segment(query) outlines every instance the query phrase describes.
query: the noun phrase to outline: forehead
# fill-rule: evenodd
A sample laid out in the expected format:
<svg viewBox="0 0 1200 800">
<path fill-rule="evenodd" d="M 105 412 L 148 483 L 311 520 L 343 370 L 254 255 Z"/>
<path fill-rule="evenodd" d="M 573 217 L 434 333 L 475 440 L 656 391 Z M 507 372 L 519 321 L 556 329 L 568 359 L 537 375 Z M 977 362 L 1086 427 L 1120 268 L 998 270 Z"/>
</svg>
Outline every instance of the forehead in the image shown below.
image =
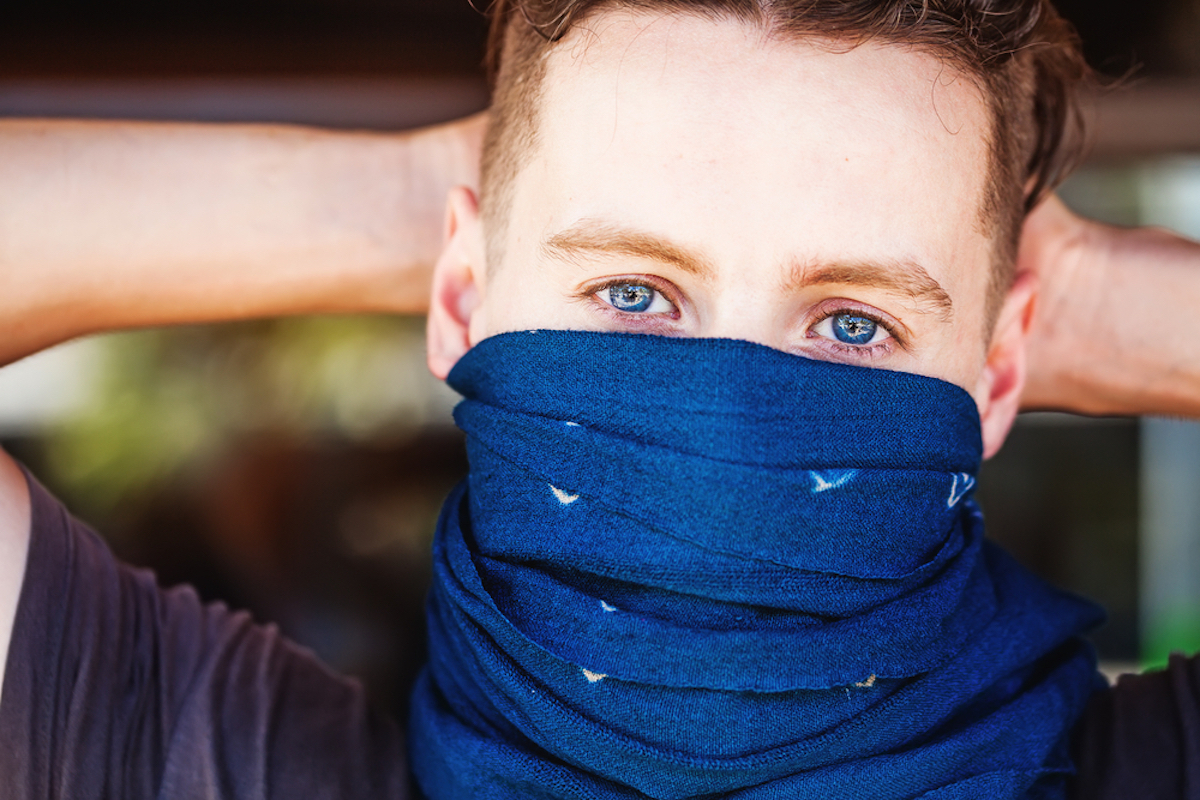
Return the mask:
<svg viewBox="0 0 1200 800">
<path fill-rule="evenodd" d="M 988 115 L 978 91 L 964 75 L 930 55 L 898 46 L 871 43 L 852 49 L 820 41 L 780 37 L 741 22 L 687 15 L 608 11 L 586 20 L 550 51 L 540 104 L 537 150 L 515 183 L 511 222 L 518 238 L 563 228 L 583 218 L 601 218 L 659 232 L 704 248 L 717 263 L 755 258 L 881 258 L 947 266 L 978 258 L 989 249 L 979 212 L 987 168 Z"/>
</svg>

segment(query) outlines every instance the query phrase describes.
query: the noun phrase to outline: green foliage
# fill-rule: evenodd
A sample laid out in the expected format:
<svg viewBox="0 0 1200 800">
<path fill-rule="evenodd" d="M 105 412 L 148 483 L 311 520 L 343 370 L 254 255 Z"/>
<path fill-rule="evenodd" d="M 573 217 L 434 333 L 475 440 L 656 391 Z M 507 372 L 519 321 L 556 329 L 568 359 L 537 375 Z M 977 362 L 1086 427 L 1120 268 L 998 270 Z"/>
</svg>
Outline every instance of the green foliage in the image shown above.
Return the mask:
<svg viewBox="0 0 1200 800">
<path fill-rule="evenodd" d="M 1200 653 L 1200 611 L 1184 607 L 1155 621 L 1150 630 L 1144 631 L 1142 646 L 1142 665 L 1144 669 L 1157 669 L 1166 667 L 1170 654 L 1181 653 L 1187 655 Z"/>
<path fill-rule="evenodd" d="M 200 463 L 254 432 L 273 431 L 296 437 L 340 437 L 363 441 L 399 438 L 430 422 L 447 422 L 453 394 L 428 374 L 424 364 L 423 319 L 402 317 L 351 316 L 305 318 L 127 333 L 108 338 L 95 399 L 84 413 L 51 431 L 46 444 L 47 458 L 59 481 L 89 513 L 108 515 L 123 502 Z"/>
</svg>

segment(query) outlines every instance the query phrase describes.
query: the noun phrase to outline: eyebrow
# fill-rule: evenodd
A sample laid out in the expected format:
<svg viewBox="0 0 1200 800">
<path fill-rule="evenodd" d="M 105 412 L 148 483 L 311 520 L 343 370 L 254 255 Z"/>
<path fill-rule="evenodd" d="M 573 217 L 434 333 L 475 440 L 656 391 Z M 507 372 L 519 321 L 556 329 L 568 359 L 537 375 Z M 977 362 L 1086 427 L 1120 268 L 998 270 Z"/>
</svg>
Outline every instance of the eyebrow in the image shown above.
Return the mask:
<svg viewBox="0 0 1200 800">
<path fill-rule="evenodd" d="M 801 262 L 794 265 L 784 288 L 789 294 L 810 285 L 837 284 L 881 289 L 913 299 L 919 313 L 932 314 L 945 323 L 953 316 L 953 302 L 941 285 L 917 262 L 901 260 L 887 263 L 873 261 L 832 263 Z M 713 265 L 701 255 L 653 234 L 592 219 L 584 219 L 545 240 L 541 246 L 543 253 L 573 261 L 583 255 L 611 255 L 646 259 L 668 264 L 704 279 L 712 278 L 717 273 Z"/>
<path fill-rule="evenodd" d="M 877 288 L 910 298 L 918 312 L 933 315 L 946 323 L 953 317 L 953 304 L 947 292 L 919 263 L 911 261 L 897 261 L 888 263 L 870 262 L 855 262 L 828 264 L 800 263 L 794 266 L 785 288 L 790 291 L 817 284 L 837 284 Z"/>
<path fill-rule="evenodd" d="M 584 254 L 612 255 L 652 260 L 671 265 L 681 270 L 705 279 L 712 277 L 716 271 L 711 263 L 701 256 L 660 237 L 641 231 L 586 219 L 552 236 L 542 244 L 542 252 L 572 260 Z"/>
</svg>

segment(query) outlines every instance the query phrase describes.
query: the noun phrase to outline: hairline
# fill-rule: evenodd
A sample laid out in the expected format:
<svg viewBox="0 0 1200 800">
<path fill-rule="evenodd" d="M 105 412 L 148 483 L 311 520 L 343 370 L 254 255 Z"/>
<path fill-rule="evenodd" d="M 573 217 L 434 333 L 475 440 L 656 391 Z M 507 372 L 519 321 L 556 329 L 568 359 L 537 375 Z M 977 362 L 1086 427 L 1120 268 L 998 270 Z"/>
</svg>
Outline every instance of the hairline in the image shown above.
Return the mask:
<svg viewBox="0 0 1200 800">
<path fill-rule="evenodd" d="M 1015 154 L 1006 152 L 1002 141 L 1000 87 L 954 51 L 954 47 L 911 41 L 881 33 L 861 34 L 849 33 L 841 34 L 809 30 L 772 20 L 768 13 L 740 14 L 726 8 L 663 6 L 659 8 L 636 7 L 625 0 L 612 0 L 594 5 L 572 23 L 562 36 L 532 48 L 532 53 L 513 53 L 512 41 L 518 35 L 508 30 L 497 85 L 501 85 L 514 66 L 514 56 L 532 57 L 519 73 L 521 80 L 534 85 L 520 96 L 527 108 L 514 115 L 510 108 L 501 111 L 511 117 L 491 120 L 484 144 L 484 165 L 481 207 L 485 229 L 489 273 L 503 261 L 505 247 L 501 233 L 506 232 L 516 179 L 534 158 L 539 146 L 546 81 L 551 54 L 591 17 L 618 10 L 649 16 L 689 16 L 761 27 L 763 34 L 786 41 L 803 41 L 846 53 L 867 43 L 902 48 L 930 56 L 954 68 L 971 82 L 987 114 L 984 179 L 978 195 L 976 216 L 982 235 L 992 240 L 983 325 L 984 339 L 989 341 L 1004 297 L 1015 275 L 1015 232 L 1004 230 L 1006 217 L 1005 179 L 1016 182 L 1015 176 L 1005 174 Z"/>
</svg>

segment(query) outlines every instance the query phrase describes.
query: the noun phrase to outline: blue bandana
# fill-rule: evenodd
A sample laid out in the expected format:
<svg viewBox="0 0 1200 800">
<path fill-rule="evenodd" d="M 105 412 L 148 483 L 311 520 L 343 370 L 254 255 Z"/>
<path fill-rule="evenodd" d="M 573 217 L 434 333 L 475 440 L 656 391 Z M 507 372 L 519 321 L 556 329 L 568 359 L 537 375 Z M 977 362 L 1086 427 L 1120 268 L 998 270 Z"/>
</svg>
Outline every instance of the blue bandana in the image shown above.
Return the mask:
<svg viewBox="0 0 1200 800">
<path fill-rule="evenodd" d="M 981 456 L 980 423 L 972 398 L 954 385 L 915 375 L 812 361 L 746 342 L 555 331 L 498 335 L 474 347 L 451 372 L 450 384 L 465 396 L 454 416 L 467 435 L 471 475 L 447 501 L 434 544 L 434 584 L 429 603 L 430 661 L 415 690 L 410 730 L 412 765 L 421 790 L 431 800 L 507 798 L 1001 798 L 1062 796 L 1069 731 L 1098 682 L 1092 651 L 1077 635 L 1100 620 L 1099 610 L 1040 581 L 987 541 L 971 494 Z"/>
</svg>

